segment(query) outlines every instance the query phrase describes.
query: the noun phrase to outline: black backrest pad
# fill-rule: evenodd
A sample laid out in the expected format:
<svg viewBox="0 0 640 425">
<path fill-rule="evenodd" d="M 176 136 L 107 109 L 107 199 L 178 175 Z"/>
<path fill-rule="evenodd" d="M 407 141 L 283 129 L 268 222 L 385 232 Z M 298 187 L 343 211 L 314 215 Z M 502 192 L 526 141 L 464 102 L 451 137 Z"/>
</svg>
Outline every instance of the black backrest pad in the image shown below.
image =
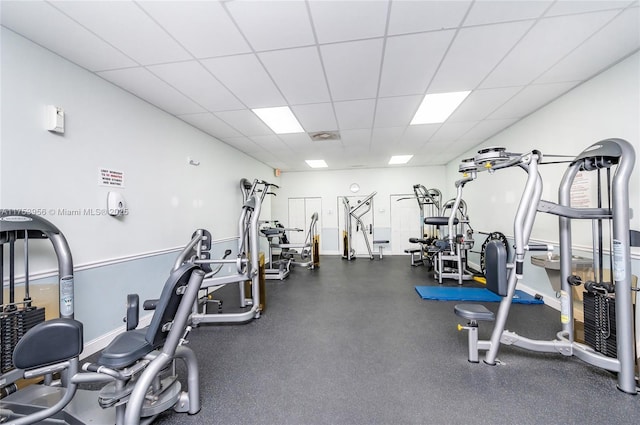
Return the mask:
<svg viewBox="0 0 640 425">
<path fill-rule="evenodd" d="M 27 370 L 65 361 L 79 356 L 83 349 L 83 326 L 81 322 L 67 318 L 58 318 L 40 323 L 29 330 L 17 344 L 13 353 L 13 361 L 15 366 L 20 369 Z"/>
<path fill-rule="evenodd" d="M 507 254 L 504 246 L 499 240 L 492 240 L 486 245 L 485 256 L 485 266 L 486 287 L 491 291 L 503 297 L 507 295 L 507 288 L 508 284 L 507 277 Z"/>
<path fill-rule="evenodd" d="M 162 331 L 163 326 L 172 321 L 178 309 L 182 295 L 177 293 L 179 287 L 186 286 L 193 271 L 198 268 L 196 265 L 186 263 L 171 273 L 165 284 L 161 295 L 156 306 L 155 311 L 150 324 L 147 330 L 145 338 L 155 349 L 163 344 L 169 331 Z"/>
</svg>

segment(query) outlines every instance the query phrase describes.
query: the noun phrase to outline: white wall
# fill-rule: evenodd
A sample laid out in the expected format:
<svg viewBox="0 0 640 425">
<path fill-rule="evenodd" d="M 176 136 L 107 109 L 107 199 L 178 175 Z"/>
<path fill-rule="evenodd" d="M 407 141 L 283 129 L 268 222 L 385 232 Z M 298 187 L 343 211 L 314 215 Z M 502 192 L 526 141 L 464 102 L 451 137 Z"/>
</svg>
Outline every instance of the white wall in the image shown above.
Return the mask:
<svg viewBox="0 0 640 425">
<path fill-rule="evenodd" d="M 503 146 L 513 152 L 524 152 L 536 149 L 547 155 L 577 155 L 590 145 L 607 138 L 621 138 L 630 142 L 636 149 L 636 161 L 640 154 L 640 52 L 630 57 L 585 83 L 482 144 L 482 147 Z M 477 180 L 467 184 L 463 193 L 476 229 L 487 231 L 500 231 L 509 236 L 513 235 L 513 218 L 526 176 L 522 170 L 515 168 L 497 172 L 493 175 L 480 172 Z M 558 202 L 557 189 L 568 164 L 541 166 L 544 185 L 543 199 Z M 546 214 L 538 214 L 532 234 L 533 239 L 558 244 L 558 217 Z M 630 205 L 634 213 L 631 222 L 631 229 L 640 230 L 640 168 L 636 165 L 632 176 L 629 194 Z M 591 223 L 573 221 L 573 244 L 586 255 L 591 255 Z M 476 148 L 447 165 L 448 183 L 460 178 L 458 167 L 460 159 L 472 157 L 478 152 Z M 544 294 L 552 294 L 547 283 L 525 278 L 525 283 Z M 636 260 L 640 259 L 640 249 L 632 248 Z M 565 160 L 568 158 L 555 158 L 548 156 L 543 161 Z M 638 265 L 635 260 L 633 274 L 640 272 Z"/>
<path fill-rule="evenodd" d="M 2 35 L 2 181 L 0 200 L 1 208 L 29 208 L 47 212 L 47 217 L 65 233 L 73 251 L 76 265 L 182 246 L 194 230 L 199 227 L 210 229 L 216 238 L 236 235 L 241 199 L 238 182 L 242 178 L 266 178 L 273 172 L 270 168 L 50 52 L 3 28 Z M 108 188 L 98 184 L 98 167 L 106 167 L 125 172 L 125 187 L 119 190 L 127 201 L 129 214 L 120 220 L 109 216 L 67 215 L 61 210 L 105 209 Z M 44 112 L 46 104 L 60 105 L 65 110 L 66 132 L 62 135 L 43 130 Z M 201 162 L 199 166 L 188 165 L 188 156 Z M 269 204 L 264 213 L 269 216 Z"/>
<path fill-rule="evenodd" d="M 75 317 L 84 323 L 85 341 L 89 342 L 122 326 L 126 293 L 139 293 L 142 299 L 157 297 L 176 256 L 174 251 L 187 243 L 196 228 L 207 228 L 215 239 L 236 236 L 242 199 L 239 187 L 240 178 L 271 179 L 272 169 L 102 79 L 2 27 L 0 175 L 0 208 L 30 209 L 41 213 L 64 233 L 70 245 L 75 265 Z M 99 185 L 99 167 L 108 167 L 125 173 L 125 187 L 118 189 L 127 201 L 129 214 L 120 219 L 105 215 L 90 215 L 84 211 L 105 209 L 109 188 Z M 33 243 L 29 246 L 38 254 L 30 257 L 30 274 L 45 278 L 32 282 L 36 284 L 50 280 L 47 276 L 56 266 L 53 250 L 44 244 Z M 47 104 L 64 107 L 66 129 L 64 134 L 55 134 L 44 130 L 44 111 Z M 263 208 L 262 218 L 270 218 L 270 201 Z M 197 167 L 188 164 L 188 156 L 200 162 Z"/>
<path fill-rule="evenodd" d="M 339 224 L 344 222 L 342 207 L 338 207 L 338 197 L 355 195 L 348 189 L 352 183 L 359 183 L 360 189 L 357 195 L 367 196 L 374 191 L 378 192 L 374 198 L 374 229 L 390 228 L 391 195 L 404 194 L 413 195 L 413 185 L 421 184 L 428 188 L 437 188 L 445 193 L 446 175 L 444 166 L 435 166 L 431 167 L 404 167 L 380 169 L 362 169 L 331 171 L 316 171 L 283 173 L 277 195 L 272 201 L 272 217 L 286 223 L 288 215 L 288 197 L 322 197 L 321 228 L 321 246 L 338 246 Z M 335 255 L 339 253 L 337 249 L 323 249 L 320 254 L 330 254 Z M 327 244 L 322 240 L 327 237 L 336 239 L 334 244 Z M 394 247 L 394 254 L 403 253 L 401 247 Z M 415 237 L 419 236 L 417 231 Z"/>
</svg>

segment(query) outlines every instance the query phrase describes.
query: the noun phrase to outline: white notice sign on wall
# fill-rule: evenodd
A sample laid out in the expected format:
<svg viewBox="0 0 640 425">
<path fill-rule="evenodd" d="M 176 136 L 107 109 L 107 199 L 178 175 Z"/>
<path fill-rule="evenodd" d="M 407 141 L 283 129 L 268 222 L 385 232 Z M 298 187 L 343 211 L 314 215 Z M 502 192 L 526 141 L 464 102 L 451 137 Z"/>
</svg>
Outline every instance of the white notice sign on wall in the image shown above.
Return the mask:
<svg viewBox="0 0 640 425">
<path fill-rule="evenodd" d="M 99 168 L 100 186 L 117 187 L 124 187 L 124 172 L 115 170 L 108 168 Z"/>
</svg>

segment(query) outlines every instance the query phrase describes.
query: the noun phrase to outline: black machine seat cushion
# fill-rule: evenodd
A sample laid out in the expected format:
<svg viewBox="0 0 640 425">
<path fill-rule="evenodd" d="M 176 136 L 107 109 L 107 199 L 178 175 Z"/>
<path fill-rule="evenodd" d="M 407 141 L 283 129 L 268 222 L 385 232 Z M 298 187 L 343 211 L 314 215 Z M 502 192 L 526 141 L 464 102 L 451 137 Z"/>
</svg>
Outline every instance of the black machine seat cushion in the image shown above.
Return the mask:
<svg viewBox="0 0 640 425">
<path fill-rule="evenodd" d="M 118 335 L 102 352 L 96 363 L 111 368 L 122 368 L 134 363 L 152 351 L 163 345 L 169 332 L 169 327 L 164 327 L 173 321 L 181 301 L 183 292 L 178 290 L 181 287 L 186 287 L 193 271 L 199 268 L 193 264 L 184 264 L 171 273 L 164 285 L 161 295 L 156 304 L 153 316 L 149 325 L 145 328 L 129 331 Z"/>
<path fill-rule="evenodd" d="M 101 353 L 96 363 L 111 368 L 118 369 L 126 367 L 136 362 L 154 349 L 153 345 L 145 339 L 146 333 L 146 328 L 142 328 L 122 333 L 116 336 L 112 341 Z"/>
<path fill-rule="evenodd" d="M 454 310 L 455 314 L 459 316 L 468 320 L 481 321 L 493 321 L 495 318 L 495 314 L 491 311 L 487 309 L 484 305 L 480 304 L 459 304 L 454 306 Z"/>
<path fill-rule="evenodd" d="M 63 318 L 56 318 L 36 325 L 25 334 L 16 345 L 13 354 L 13 364 L 20 369 L 27 370 L 65 361 L 79 356 L 83 349 L 83 327 L 82 323 L 73 319 Z"/>
<path fill-rule="evenodd" d="M 430 225 L 443 226 L 448 225 L 449 219 L 449 217 L 426 217 L 424 220 L 424 224 Z M 459 222 L 458 218 L 454 218 L 453 223 L 453 225 L 457 225 Z"/>
</svg>

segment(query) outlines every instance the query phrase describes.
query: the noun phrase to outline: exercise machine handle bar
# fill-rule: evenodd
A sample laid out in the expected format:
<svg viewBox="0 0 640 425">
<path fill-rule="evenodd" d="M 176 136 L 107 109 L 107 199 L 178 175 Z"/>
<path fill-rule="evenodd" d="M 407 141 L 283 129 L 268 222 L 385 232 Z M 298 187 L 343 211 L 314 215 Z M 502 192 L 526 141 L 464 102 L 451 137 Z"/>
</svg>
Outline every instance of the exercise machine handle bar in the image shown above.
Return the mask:
<svg viewBox="0 0 640 425">
<path fill-rule="evenodd" d="M 371 209 L 371 205 L 370 203 L 371 199 L 377 194 L 376 190 L 362 200 L 355 206 L 350 208 L 350 214 L 357 218 L 361 217 L 365 214 Z M 359 215 L 354 214 L 356 211 L 361 208 L 366 205 L 367 205 L 368 209 L 367 207 L 364 212 Z"/>
</svg>

